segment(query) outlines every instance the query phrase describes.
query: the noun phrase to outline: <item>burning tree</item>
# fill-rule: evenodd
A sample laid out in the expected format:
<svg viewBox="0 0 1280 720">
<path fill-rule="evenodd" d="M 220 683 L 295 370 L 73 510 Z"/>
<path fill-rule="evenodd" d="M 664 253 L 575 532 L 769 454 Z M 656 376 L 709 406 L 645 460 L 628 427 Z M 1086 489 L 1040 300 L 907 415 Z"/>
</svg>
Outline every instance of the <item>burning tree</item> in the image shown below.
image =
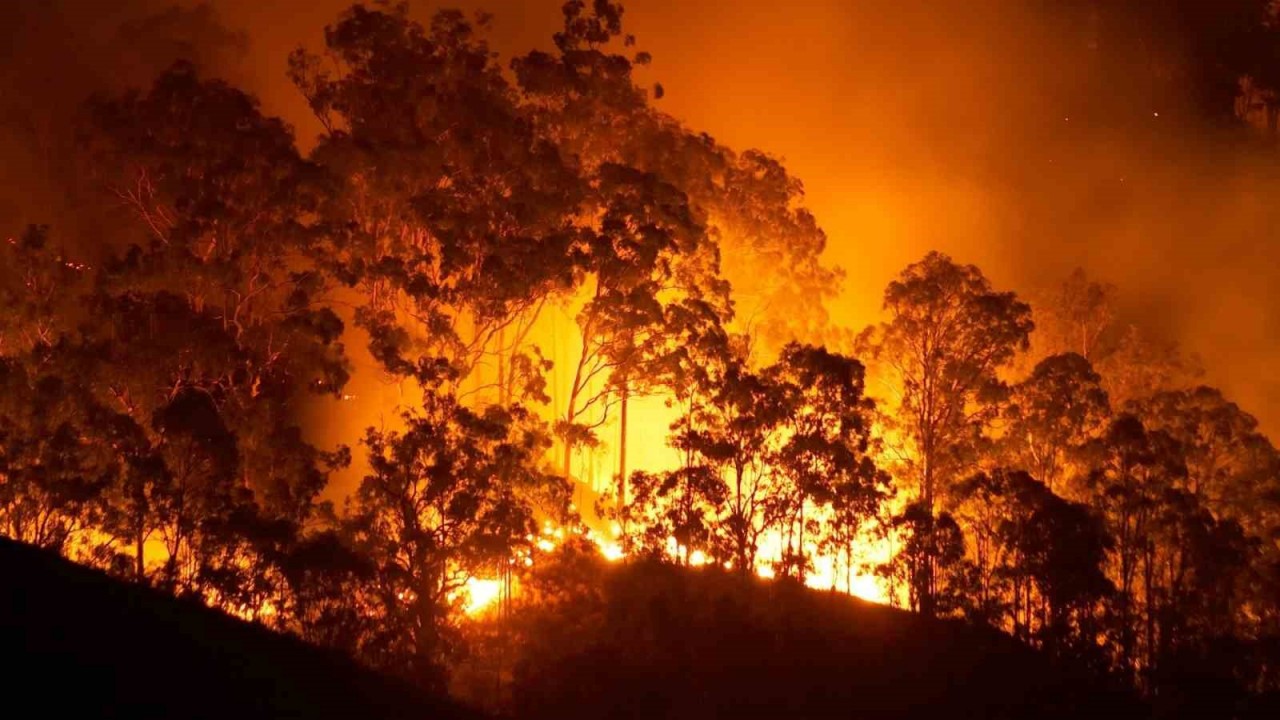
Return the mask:
<svg viewBox="0 0 1280 720">
<path fill-rule="evenodd" d="M 352 500 L 345 526 L 353 547 L 374 564 L 365 593 L 369 605 L 364 610 L 377 618 L 371 636 L 362 643 L 361 652 L 374 663 L 435 687 L 441 682 L 442 663 L 454 653 L 452 629 L 469 580 L 476 576 L 495 577 L 507 572 L 518 549 L 528 550 L 536 527 L 534 507 L 563 519 L 569 491 L 563 480 L 538 468 L 549 441 L 523 409 L 491 406 L 482 412 L 471 411 L 446 393 L 428 392 L 422 407 L 405 415 L 405 432 L 369 430 L 366 439 L 372 468 Z M 423 374 L 421 381 L 441 383 Z"/>
<path fill-rule="evenodd" d="M 1027 350 L 1032 326 L 1030 308 L 1012 293 L 995 291 L 978 267 L 958 265 L 941 253 L 934 252 L 909 267 L 885 290 L 884 306 L 890 320 L 869 334 L 869 342 L 896 398 L 887 420 L 903 444 L 904 470 L 914 476 L 918 484 L 917 494 L 924 512 L 932 513 L 939 498 L 945 499 L 953 482 L 971 462 L 984 429 L 998 412 L 997 400 L 1007 392 L 998 374 L 1021 351 Z M 917 578 L 926 585 L 916 590 L 923 613 L 932 614 L 931 565 L 926 561 Z"/>
<path fill-rule="evenodd" d="M 637 545 L 660 555 L 668 552 L 672 540 L 683 563 L 696 551 L 711 560 L 732 563 L 743 574 L 758 569 L 761 536 L 775 532 L 782 540 L 780 557 L 772 558 L 780 573 L 803 581 L 810 569 L 811 553 L 829 537 L 845 545 L 874 513 L 888 481 L 868 456 L 871 403 L 863 396 L 862 367 L 857 361 L 819 348 L 791 343 L 774 364 L 758 372 L 749 369 L 740 355 L 725 355 L 697 393 L 691 393 L 691 406 L 673 425 L 672 445 L 683 454 L 682 467 L 663 473 L 635 473 L 631 479 L 636 499 L 622 514 L 637 535 Z"/>
</svg>

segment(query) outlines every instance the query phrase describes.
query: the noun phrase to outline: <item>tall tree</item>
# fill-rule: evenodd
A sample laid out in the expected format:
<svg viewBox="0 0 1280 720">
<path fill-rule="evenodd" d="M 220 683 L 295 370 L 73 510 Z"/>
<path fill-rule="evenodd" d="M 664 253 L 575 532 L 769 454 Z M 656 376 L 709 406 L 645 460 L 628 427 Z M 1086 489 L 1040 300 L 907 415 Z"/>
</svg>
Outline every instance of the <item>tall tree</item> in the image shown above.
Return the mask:
<svg viewBox="0 0 1280 720">
<path fill-rule="evenodd" d="M 1101 379 L 1083 356 L 1073 353 L 1051 356 L 1041 361 L 1027 378 L 1012 387 L 1008 404 L 1003 408 L 1000 444 L 1009 466 L 1023 469 L 1043 482 L 1050 490 L 1065 494 L 1069 492 L 1063 485 L 1063 480 L 1088 474 L 1080 467 L 1083 448 L 1104 430 L 1110 414 L 1108 399 L 1101 386 Z"/>
<path fill-rule="evenodd" d="M 1033 339 L 1038 351 L 1045 356 L 1074 352 L 1087 360 L 1096 360 L 1100 352 L 1099 346 L 1114 327 L 1116 311 L 1115 305 L 1117 289 L 1114 285 L 1090 280 L 1082 269 L 1077 268 L 1041 303 L 1036 303 L 1036 331 Z"/>
<path fill-rule="evenodd" d="M 118 552 L 133 555 L 131 574 L 192 592 L 236 612 L 254 612 L 271 597 L 280 605 L 278 573 L 266 565 L 305 530 L 330 472 L 346 463 L 346 451 L 326 452 L 308 443 L 300 429 L 300 402 L 312 394 L 339 394 L 348 377 L 340 319 L 328 305 L 314 235 L 305 220 L 315 208 L 317 169 L 298 157 L 290 128 L 260 112 L 255 99 L 221 82 L 202 80 L 190 64 L 178 64 L 162 75 L 148 91 L 97 99 L 91 106 L 83 140 L 96 175 L 126 212 L 118 245 L 113 242 L 81 301 L 96 317 L 66 339 L 67 352 L 79 358 L 77 371 L 92 383 L 100 402 L 129 418 L 113 425 L 124 471 L 109 494 L 110 532 L 118 535 Z"/>
<path fill-rule="evenodd" d="M 890 319 L 865 335 L 893 396 L 887 418 L 891 437 L 900 438 L 898 453 L 917 484 L 918 507 L 913 512 L 932 513 L 940 495 L 944 497 L 970 460 L 981 435 L 998 411 L 997 401 L 1007 391 L 998 373 L 1021 351 L 1027 350 L 1032 325 L 1030 308 L 1012 293 L 995 291 L 977 266 L 957 264 L 942 253 L 932 252 L 919 262 L 909 266 L 886 289 L 883 306 Z M 933 612 L 933 565 L 926 554 L 919 569 L 908 576 L 922 584 L 913 590 L 924 613 Z M 933 528 L 933 519 L 925 521 L 912 515 L 909 527 Z M 916 548 L 923 552 L 937 545 L 927 541 Z"/>
<path fill-rule="evenodd" d="M 579 233 L 575 221 L 586 188 L 555 147 L 529 121 L 480 33 L 485 18 L 474 24 L 454 10 L 437 13 L 427 28 L 412 20 L 404 4 L 377 8 L 353 7 L 326 30 L 323 56 L 297 50 L 290 59 L 291 76 L 326 129 L 312 157 L 330 173 L 333 188 L 319 208 L 324 230 L 323 244 L 330 271 L 361 293 L 355 321 L 370 331 L 373 355 L 391 372 L 411 378 L 418 357 L 445 357 L 458 366 L 461 381 L 496 344 L 510 354 L 510 339 L 498 336 L 542 307 L 544 299 L 573 286 Z"/>
<path fill-rule="evenodd" d="M 962 482 L 957 489 L 959 504 L 957 516 L 967 527 L 973 549 L 976 593 L 968 599 L 977 617 L 1007 630 L 1024 641 L 1037 643 L 1058 653 L 1087 653 L 1101 627 L 1099 608 L 1113 590 L 1104 570 L 1110 541 L 1103 524 L 1087 505 L 1065 501 L 1024 471 L 999 469 L 989 473 L 980 473 Z"/>
<path fill-rule="evenodd" d="M 1186 388 L 1196 384 L 1203 371 L 1198 357 L 1185 355 L 1177 343 L 1157 339 L 1135 325 L 1130 325 L 1120 335 L 1114 348 L 1099 359 L 1096 365 L 1104 381 L 1103 385 L 1115 407 L 1122 408 L 1131 402 L 1168 390 Z"/>
<path fill-rule="evenodd" d="M 776 525 L 776 508 L 771 505 L 777 477 L 769 463 L 770 454 L 776 449 L 778 431 L 790 408 L 774 377 L 750 369 L 741 358 L 729 362 L 699 403 L 691 410 L 684 442 L 716 469 L 716 474 L 727 484 L 726 515 L 721 521 L 720 536 L 725 547 L 720 553 L 730 558 L 735 570 L 747 575 L 756 569 L 761 536 Z"/>
<path fill-rule="evenodd" d="M 611 162 L 654 174 L 684 193 L 724 252 L 723 272 L 734 287 L 737 307 L 735 331 L 758 337 L 761 362 L 768 362 L 789 341 L 819 342 L 833 332 L 825 305 L 839 292 L 840 272 L 820 262 L 827 238 L 804 203 L 804 186 L 777 158 L 758 150 L 736 153 L 704 133 L 694 132 L 658 109 L 662 86 L 641 87 L 637 76 L 650 59 L 649 53 L 635 50 L 636 38 L 623 32 L 623 4 L 604 0 L 589 3 L 577 1 L 564 4 L 565 27 L 554 37 L 558 54 L 535 51 L 511 63 L 519 82 L 534 110 L 534 120 L 589 172 Z"/>
<path fill-rule="evenodd" d="M 611 402 L 628 397 L 633 386 L 642 389 L 664 384 L 665 356 L 674 350 L 670 337 L 684 334 L 678 323 L 696 321 L 718 323 L 729 311 L 726 285 L 718 278 L 718 252 L 688 205 L 686 195 L 655 176 L 617 165 L 604 165 L 596 185 L 603 214 L 586 250 L 588 296 L 577 316 L 581 345 L 569 389 L 560 431 L 564 441 L 564 473 L 569 477 L 573 448 L 578 441 L 593 439 L 594 430 L 608 418 Z M 690 313 L 689 309 L 711 311 L 713 316 Z"/>
<path fill-rule="evenodd" d="M 1093 491 L 1093 505 L 1105 519 L 1114 543 L 1108 573 L 1117 586 L 1117 652 L 1119 665 L 1128 672 L 1142 670 L 1152 655 L 1155 617 L 1151 559 L 1156 547 L 1153 535 L 1160 513 L 1162 496 L 1177 486 L 1186 473 L 1185 463 L 1177 443 L 1165 433 L 1151 432 L 1134 415 L 1122 414 L 1111 423 L 1105 436 L 1099 441 L 1100 457 L 1090 480 Z"/>
<path fill-rule="evenodd" d="M 913 456 L 911 470 L 919 483 L 919 496 L 928 508 L 956 477 L 975 438 L 995 415 L 998 406 L 992 401 L 1005 391 L 999 373 L 1019 351 L 1027 350 L 1032 326 L 1029 306 L 1008 292 L 996 292 L 977 266 L 957 264 L 941 253 L 933 252 L 909 267 L 885 290 L 884 307 L 890 318 L 870 335 L 874 354 L 888 372 L 890 386 L 897 397 L 892 411 Z"/>
</svg>

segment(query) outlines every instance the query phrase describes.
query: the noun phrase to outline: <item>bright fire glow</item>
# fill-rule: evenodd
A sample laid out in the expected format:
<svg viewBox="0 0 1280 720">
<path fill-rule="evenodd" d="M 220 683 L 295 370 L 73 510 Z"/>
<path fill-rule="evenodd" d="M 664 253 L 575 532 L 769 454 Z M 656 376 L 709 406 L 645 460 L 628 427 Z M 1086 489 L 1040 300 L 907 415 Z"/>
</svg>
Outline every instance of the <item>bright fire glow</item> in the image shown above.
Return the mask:
<svg viewBox="0 0 1280 720">
<path fill-rule="evenodd" d="M 889 604 L 890 598 L 882 580 L 869 570 L 874 565 L 887 562 L 891 556 L 891 545 L 883 539 L 867 536 L 861 538 L 852 549 L 854 556 L 852 560 L 813 553 L 811 547 L 809 552 L 815 568 L 805 577 L 805 586 L 816 589 L 843 592 L 874 603 Z M 764 578 L 772 578 L 776 576 L 775 564 L 783 557 L 784 541 L 781 533 L 771 532 L 761 538 L 759 548 L 759 563 L 756 570 L 757 575 Z"/>
<path fill-rule="evenodd" d="M 814 569 L 805 579 L 805 585 L 813 589 L 843 592 L 871 602 L 887 604 L 891 601 L 882 580 L 868 570 L 874 564 L 886 562 L 891 554 L 891 544 L 883 539 L 866 537 L 853 550 L 855 556 L 851 572 L 849 559 L 820 555 L 813 557 Z M 485 614 L 501 599 L 504 590 L 502 580 L 482 578 L 470 578 L 459 592 L 463 599 L 462 606 L 466 615 L 477 616 Z M 566 537 L 566 529 L 546 520 L 537 537 L 528 537 L 534 548 L 533 554 L 525 554 L 511 562 L 533 566 L 537 555 L 554 551 Z M 761 538 L 759 560 L 755 572 L 760 578 L 771 579 L 776 577 L 775 565 L 782 556 L 784 545 L 780 533 L 770 533 Z M 592 542 L 604 558 L 610 562 L 621 561 L 626 555 L 616 535 L 619 528 L 615 526 L 608 535 L 591 529 L 581 535 Z M 687 551 L 687 564 L 693 567 L 705 567 L 713 561 L 703 550 Z M 686 559 L 686 549 L 669 537 L 667 551 L 673 559 Z M 726 569 L 731 569 L 731 564 L 725 564 Z"/>
<path fill-rule="evenodd" d="M 489 608 L 499 599 L 502 589 L 502 584 L 500 580 L 472 578 L 465 583 L 465 598 L 463 606 L 466 613 L 472 615 L 480 614 Z"/>
<path fill-rule="evenodd" d="M 613 541 L 597 541 L 598 546 L 605 559 L 611 562 L 615 562 L 621 560 L 625 555 L 621 545 Z"/>
</svg>

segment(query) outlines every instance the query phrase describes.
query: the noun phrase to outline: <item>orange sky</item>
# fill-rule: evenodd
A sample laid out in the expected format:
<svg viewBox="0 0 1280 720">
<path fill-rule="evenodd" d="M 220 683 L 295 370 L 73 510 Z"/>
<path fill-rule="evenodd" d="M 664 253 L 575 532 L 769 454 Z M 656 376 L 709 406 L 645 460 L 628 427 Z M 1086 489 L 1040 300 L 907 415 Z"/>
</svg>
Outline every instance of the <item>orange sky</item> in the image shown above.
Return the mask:
<svg viewBox="0 0 1280 720">
<path fill-rule="evenodd" d="M 630 0 L 623 24 L 655 58 L 643 77 L 665 85 L 661 108 L 735 148 L 759 147 L 783 157 L 808 190 L 808 202 L 831 238 L 827 258 L 847 270 L 848 282 L 834 316 L 857 328 L 874 318 L 883 287 L 899 269 L 935 247 L 982 267 L 996 282 L 1024 292 L 1048 284 L 1077 266 L 1120 285 L 1127 312 L 1202 354 L 1214 381 L 1273 426 L 1280 421 L 1280 385 L 1272 376 L 1280 280 L 1269 230 L 1273 226 L 1266 191 L 1275 184 L 1249 168 L 1222 165 L 1209 148 L 1168 144 L 1161 133 L 1172 109 L 1147 106 L 1139 89 L 1111 88 L 1104 102 L 1119 102 L 1150 123 L 1119 131 L 1088 125 L 1086 89 L 1106 85 L 1085 66 L 1056 62 L 1083 42 L 1078 29 L 1030 12 L 1013 0 L 966 2 L 814 0 L 787 4 L 763 0 Z M 349 4 L 341 0 L 214 0 L 232 24 L 250 29 L 253 42 L 247 63 L 266 108 L 295 122 L 304 143 L 317 132 L 284 76 L 286 52 L 300 43 L 319 44 L 322 28 Z M 559 20 L 559 0 L 469 0 L 448 5 L 494 12 L 493 44 L 505 57 L 536 46 L 547 47 Z M 414 2 L 423 15 L 438 4 Z"/>
</svg>

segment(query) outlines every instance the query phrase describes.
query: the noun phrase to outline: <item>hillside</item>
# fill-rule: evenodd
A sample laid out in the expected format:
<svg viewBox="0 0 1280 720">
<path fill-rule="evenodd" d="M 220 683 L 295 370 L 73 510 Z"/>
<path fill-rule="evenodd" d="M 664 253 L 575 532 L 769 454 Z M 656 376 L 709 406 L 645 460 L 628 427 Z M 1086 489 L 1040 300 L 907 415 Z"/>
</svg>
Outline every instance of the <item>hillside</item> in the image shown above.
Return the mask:
<svg viewBox="0 0 1280 720">
<path fill-rule="evenodd" d="M 1121 694 L 1104 692 L 1072 670 L 1056 667 L 1002 635 L 778 582 L 742 582 L 732 574 L 643 563 L 615 566 L 590 561 L 543 583 L 540 603 L 515 616 L 508 640 L 519 638 L 509 708 L 527 720 L 587 718 L 1038 718 L 1141 715 L 1142 708 Z M 0 540 L 0 651 L 11 661 L 5 684 L 11 706 L 38 709 L 41 715 L 214 718 L 349 717 L 479 718 L 454 702 L 428 699 L 336 656 L 210 610 L 118 581 L 28 546 Z"/>
<path fill-rule="evenodd" d="M 126 584 L 37 549 L 0 539 L 0 649 L 7 667 L 4 680 L 6 706 L 33 717 L 213 718 L 218 719 L 356 717 L 368 718 L 463 719 L 478 716 L 451 702 L 424 698 L 397 683 L 364 670 L 341 658 L 193 603 L 180 601 L 149 589 Z"/>
<path fill-rule="evenodd" d="M 994 718 L 1141 717 L 1146 710 L 1125 693 L 1106 690 L 1076 668 L 1057 667 L 1004 635 L 955 622 L 928 620 L 907 612 L 780 582 L 747 581 L 717 570 L 688 570 L 656 564 L 602 567 L 599 582 L 579 583 L 544 610 L 533 610 L 513 628 L 526 646 L 515 666 L 512 705 L 516 715 L 527 718 L 772 718 Z"/>
</svg>

